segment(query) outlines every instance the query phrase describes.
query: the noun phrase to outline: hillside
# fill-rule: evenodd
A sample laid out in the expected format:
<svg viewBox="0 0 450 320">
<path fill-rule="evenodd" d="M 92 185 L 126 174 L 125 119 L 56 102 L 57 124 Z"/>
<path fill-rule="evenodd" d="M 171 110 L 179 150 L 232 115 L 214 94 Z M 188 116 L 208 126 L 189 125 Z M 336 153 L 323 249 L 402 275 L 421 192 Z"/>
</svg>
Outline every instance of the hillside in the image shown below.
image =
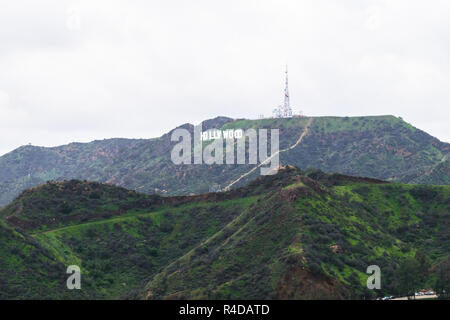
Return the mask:
<svg viewBox="0 0 450 320">
<path fill-rule="evenodd" d="M 305 169 L 316 168 L 326 171 L 410 183 L 418 183 L 442 185 L 449 184 L 448 162 L 442 169 L 444 156 L 450 153 L 450 144 L 441 142 L 422 131 L 393 116 L 377 116 L 375 117 L 326 117 L 252 120 L 237 120 L 221 117 L 203 122 L 204 130 L 214 128 L 220 129 L 235 128 L 280 128 L 280 149 L 287 148 L 293 145 L 305 129 L 310 119 L 312 122 L 308 129 L 308 133 L 298 146 L 281 154 L 281 162 Z M 74 143 L 59 147 L 49 148 L 29 146 L 22 147 L 0 157 L 0 205 L 6 205 L 24 189 L 39 185 L 51 180 L 62 180 L 79 179 L 113 184 L 145 193 L 167 195 L 178 195 L 199 194 L 211 191 L 212 184 L 217 188 L 224 188 L 251 169 L 254 165 L 174 165 L 170 159 L 170 153 L 175 143 L 170 141 L 170 132 L 159 138 L 146 140 L 120 139 L 112 139 L 82 144 Z M 233 186 L 245 185 L 249 181 L 257 178 L 257 171 L 252 175 L 248 175 Z M 192 132 L 193 126 L 187 124 L 181 127 L 188 129 Z"/>
<path fill-rule="evenodd" d="M 445 158 L 440 162 L 436 165 L 430 167 L 422 168 L 419 172 L 415 171 L 409 174 L 407 173 L 398 179 L 406 181 L 409 183 L 424 184 L 431 184 L 435 183 L 441 185 L 450 185 L 450 161 Z"/>
<path fill-rule="evenodd" d="M 251 197 L 229 201 L 229 197 L 236 197 L 235 193 L 190 197 L 164 198 L 142 194 L 109 185 L 72 180 L 73 181 L 52 182 L 26 191 L 0 212 L 0 216 L 9 224 L 8 231 L 12 232 L 11 226 L 17 229 L 13 234 L 23 234 L 22 243 L 18 244 L 10 240 L 11 236 L 4 240 L 7 244 L 2 252 L 2 263 L 15 263 L 0 270 L 0 283 L 7 283 L 6 288 L 13 286 L 22 291 L 16 297 L 37 298 L 42 290 L 47 290 L 45 297 L 54 299 L 69 298 L 81 298 L 108 299 L 121 297 L 175 259 L 184 254 L 200 242 L 219 231 L 224 225 L 256 199 Z M 72 264 L 79 265 L 83 273 L 83 290 L 70 292 L 64 287 L 67 276 L 64 268 Z M 21 273 L 15 274 L 4 272 L 17 268 L 18 258 L 26 256 L 29 251 L 21 248 L 30 246 L 28 242 L 33 243 L 45 257 L 44 261 L 34 254 L 24 260 L 19 260 L 20 266 L 30 274 L 39 273 L 32 286 L 27 287 L 28 276 Z M 1 289 L 0 298 L 17 298 Z M 47 289 L 39 287 L 41 282 L 49 285 Z M 40 272 L 42 263 L 47 266 Z M 64 211 L 66 207 L 73 209 Z"/>
<path fill-rule="evenodd" d="M 66 273 L 66 268 L 62 262 L 57 260 L 53 254 L 42 246 L 39 242 L 23 232 L 15 230 L 0 220 L 0 299 L 79 299 L 88 298 L 84 291 L 72 292 L 71 294 L 65 289 Z"/>
<path fill-rule="evenodd" d="M 161 204 L 162 200 L 160 196 L 141 194 L 122 188 L 100 183 L 72 180 L 60 182 L 49 182 L 43 185 L 26 190 L 16 199 L 2 210 L 1 214 L 8 223 L 26 230 L 43 231 L 61 226 L 74 225 L 103 218 L 108 218 L 119 215 L 132 209 L 137 211 L 141 209 L 147 210 Z"/>
<path fill-rule="evenodd" d="M 140 297 L 148 299 L 175 298 L 200 299 L 341 299 L 369 297 L 374 293 L 365 289 L 366 267 L 373 264 L 380 266 L 383 271 L 384 292 L 401 293 L 398 274 L 402 261 L 423 252 L 427 252 L 428 258 L 435 262 L 449 255 L 450 249 L 450 187 L 409 186 L 362 179 L 353 179 L 340 175 L 326 175 L 320 172 L 312 172 L 306 176 L 299 176 L 292 169 L 282 181 L 269 178 L 260 179 L 265 187 L 277 186 L 276 191 L 268 193 L 263 200 L 242 214 L 225 228 L 224 232 L 217 234 L 199 247 L 177 260 L 156 276 L 141 290 Z"/>
<path fill-rule="evenodd" d="M 410 185 L 322 172 L 317 170 L 302 171 L 292 167 L 285 167 L 277 175 L 261 177 L 243 187 L 227 192 L 194 196 L 170 197 L 149 196 L 108 185 L 79 181 L 54 182 L 26 191 L 0 213 L 10 226 L 2 225 L 2 241 L 8 244 L 1 254 L 0 283 L 17 291 L 0 292 L 0 297 L 37 297 L 42 288 L 41 282 L 46 284 L 46 296 L 53 298 L 122 298 L 137 299 L 206 298 L 259 299 L 272 298 L 291 299 L 360 298 L 404 292 L 397 273 L 412 258 L 421 261 L 424 286 L 434 283 L 434 267 L 450 256 L 450 187 Z M 66 291 L 56 279 L 65 265 L 78 264 L 83 272 L 83 288 L 80 292 Z M 380 292 L 365 290 L 365 269 L 372 264 L 380 265 L 383 273 L 383 286 Z M 40 273 L 35 282 L 27 286 L 24 281 L 25 275 L 5 272 L 17 268 L 29 274 Z M 40 272 L 41 265 L 54 265 L 53 272 Z M 27 255 L 29 243 L 36 248 L 37 254 Z M 66 205 L 74 209 L 68 213 L 60 212 Z M 45 209 L 38 209 L 42 203 Z"/>
</svg>

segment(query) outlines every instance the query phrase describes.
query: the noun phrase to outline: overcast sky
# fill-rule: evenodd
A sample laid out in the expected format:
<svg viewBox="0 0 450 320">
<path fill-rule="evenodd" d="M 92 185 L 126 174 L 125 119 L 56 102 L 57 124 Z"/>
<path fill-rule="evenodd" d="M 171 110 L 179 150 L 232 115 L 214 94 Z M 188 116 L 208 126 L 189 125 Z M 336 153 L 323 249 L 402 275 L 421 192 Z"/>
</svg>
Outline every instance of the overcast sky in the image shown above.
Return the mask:
<svg viewBox="0 0 450 320">
<path fill-rule="evenodd" d="M 266 0 L 120 1 L 16 0 L 0 1 L 0 155 L 24 144 L 51 146 L 77 141 L 83 142 L 113 137 L 149 138 L 158 136 L 176 126 L 187 122 L 194 123 L 220 115 L 236 118 L 257 118 L 258 114 L 271 115 L 272 109 L 282 102 L 284 64 L 289 63 L 291 100 L 294 110 L 302 110 L 307 115 L 333 115 L 342 116 L 394 114 L 444 141 L 450 142 L 450 0 L 428 0 L 291 0 Z"/>
</svg>

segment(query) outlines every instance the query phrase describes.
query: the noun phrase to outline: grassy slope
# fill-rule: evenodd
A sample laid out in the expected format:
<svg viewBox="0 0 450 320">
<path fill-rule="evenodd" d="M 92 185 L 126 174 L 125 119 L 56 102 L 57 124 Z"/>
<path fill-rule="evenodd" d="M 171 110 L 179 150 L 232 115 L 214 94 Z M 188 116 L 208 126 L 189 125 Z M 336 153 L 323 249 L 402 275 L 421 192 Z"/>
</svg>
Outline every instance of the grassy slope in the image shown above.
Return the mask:
<svg viewBox="0 0 450 320">
<path fill-rule="evenodd" d="M 450 253 L 449 235 L 450 187 L 428 187 L 356 182 L 347 182 L 342 185 L 329 186 L 306 179 L 293 177 L 294 181 L 287 182 L 276 192 L 270 193 L 249 210 L 245 211 L 228 226 L 226 234 L 222 231 L 209 239 L 205 244 L 181 258 L 152 279 L 142 291 L 141 298 L 213 298 L 252 299 L 275 298 L 358 298 L 375 294 L 364 289 L 367 276 L 364 272 L 368 265 L 377 264 L 383 269 L 383 291 L 377 294 L 395 293 L 394 272 L 400 262 L 407 257 L 413 256 L 417 250 L 425 250 L 434 263 Z M 331 247 L 338 245 L 339 253 L 333 253 Z"/>
<path fill-rule="evenodd" d="M 2 210 L 1 215 L 12 224 L 31 231 L 44 231 L 56 228 L 60 226 L 74 225 L 96 219 L 120 215 L 131 209 L 138 211 L 144 208 L 148 210 L 154 206 L 161 204 L 161 197 L 141 194 L 122 188 L 110 185 L 74 180 L 61 182 L 49 182 L 41 186 L 26 190 L 16 199 Z"/>
<path fill-rule="evenodd" d="M 318 168 L 324 171 L 341 173 L 360 176 L 367 176 L 382 179 L 391 179 L 403 172 L 416 171 L 420 168 L 436 164 L 443 158 L 443 151 L 450 149 L 447 145 L 393 116 L 381 116 L 377 117 L 321 117 L 315 118 L 311 127 L 310 133 L 301 146 L 283 157 L 284 162 L 303 168 L 310 167 Z"/>
<path fill-rule="evenodd" d="M 17 231 L 8 226 L 2 221 L 0 221 L 0 299 L 69 299 L 73 298 L 77 299 L 90 297 L 86 291 L 73 291 L 69 292 L 65 287 L 67 277 L 66 272 L 66 266 L 58 261 L 43 245 L 28 235 Z"/>
<path fill-rule="evenodd" d="M 61 260 L 67 264 L 78 264 L 86 274 L 84 279 L 94 287 L 96 296 L 102 298 L 115 298 L 123 296 L 171 262 L 217 232 L 241 210 L 254 200 L 250 198 L 229 202 L 225 201 L 216 203 L 190 204 L 144 213 L 135 214 L 68 227 L 42 234 L 35 235 L 36 239 L 51 250 L 58 252 Z"/>
<path fill-rule="evenodd" d="M 328 174 L 316 171 L 307 172 L 307 178 L 300 170 L 287 168 L 277 175 L 261 178 L 245 187 L 231 192 L 193 197 L 166 198 L 155 204 L 155 198 L 111 186 L 75 181 L 48 185 L 25 192 L 17 201 L 0 213 L 4 217 L 14 215 L 25 221 L 37 218 L 44 202 L 46 228 L 32 227 L 24 234 L 2 225 L 2 244 L 0 282 L 9 289 L 4 297 L 38 297 L 44 289 L 47 297 L 56 298 L 245 298 L 339 298 L 358 297 L 371 294 L 364 290 L 366 267 L 371 264 L 380 264 L 386 285 L 380 294 L 393 293 L 393 273 L 402 260 L 415 254 L 416 250 L 425 250 L 433 264 L 450 252 L 449 233 L 450 187 L 439 187 L 390 184 L 375 180 Z M 79 292 L 65 290 L 65 268 L 71 264 L 81 265 L 83 290 Z M 59 211 L 62 203 L 78 204 L 76 219 L 67 219 Z M 27 279 L 32 274 L 38 274 L 30 285 Z M 111 216 L 95 212 L 108 213 L 108 209 L 115 213 Z M 137 207 L 123 205 L 123 199 Z M 38 252 L 29 256 L 29 247 Z M 12 277 L 12 269 L 22 271 Z M 94 191 L 101 196 L 91 198 Z M 9 219 L 10 224 L 18 221 Z"/>
<path fill-rule="evenodd" d="M 438 182 L 442 185 L 450 185 L 450 160 L 444 160 L 438 164 L 426 169 L 422 175 L 417 176 L 413 176 L 412 182 L 416 183 L 425 184 L 430 184 L 433 182 Z"/>
<path fill-rule="evenodd" d="M 47 254 L 46 265 L 55 265 L 59 268 L 54 273 L 58 280 L 56 288 L 54 279 L 47 277 L 38 277 L 24 297 L 34 298 L 44 288 L 40 288 L 40 282 L 48 285 L 46 298 L 79 298 L 79 292 L 66 290 L 64 286 L 66 277 L 65 268 L 73 264 L 80 266 L 82 271 L 83 297 L 100 299 L 124 297 L 140 284 L 174 260 L 217 232 L 234 217 L 258 198 L 251 196 L 232 200 L 214 198 L 176 198 L 169 204 L 165 204 L 159 197 L 140 194 L 117 187 L 73 180 L 65 182 L 51 183 L 26 191 L 0 214 L 17 227 L 27 227 L 28 238 Z M 4 252 L 11 257 L 4 260 L 10 270 L 17 267 L 11 263 L 16 260 L 15 255 L 21 252 Z M 39 262 L 20 261 L 24 266 L 36 272 L 39 268 Z M 20 274 L 18 288 L 25 290 L 27 276 Z M 11 285 L 7 276 L 2 274 L 0 280 Z M 62 214 L 61 207 L 66 209 L 66 205 L 74 209 Z"/>
<path fill-rule="evenodd" d="M 298 147 L 280 155 L 281 164 L 292 165 L 303 169 L 316 168 L 329 172 L 339 172 L 351 175 L 372 177 L 381 179 L 411 183 L 419 183 L 443 185 L 448 185 L 449 170 L 438 170 L 444 165 L 439 165 L 443 158 L 450 150 L 450 144 L 443 143 L 400 119 L 393 116 L 367 116 L 363 117 L 314 117 L 309 133 Z M 294 143 L 304 129 L 308 118 L 241 120 L 225 124 L 222 128 L 280 128 L 280 149 L 284 149 Z M 241 180 L 236 186 L 241 186 L 258 177 L 258 171 Z M 439 174 L 430 174 L 426 171 L 436 166 Z"/>
</svg>

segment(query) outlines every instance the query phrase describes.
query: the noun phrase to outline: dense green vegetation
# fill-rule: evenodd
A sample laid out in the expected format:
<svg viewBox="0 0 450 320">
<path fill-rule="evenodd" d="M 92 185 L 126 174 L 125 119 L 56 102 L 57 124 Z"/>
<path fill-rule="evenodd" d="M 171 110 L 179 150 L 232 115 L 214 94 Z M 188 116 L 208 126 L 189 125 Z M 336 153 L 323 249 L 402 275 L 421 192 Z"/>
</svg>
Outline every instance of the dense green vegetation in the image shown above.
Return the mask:
<svg viewBox="0 0 450 320">
<path fill-rule="evenodd" d="M 52 148 L 25 146 L 0 157 L 0 205 L 6 205 L 20 194 L 22 190 L 42 184 L 50 180 L 84 179 L 117 185 L 140 192 L 167 195 L 183 195 L 207 193 L 215 189 L 225 187 L 250 169 L 253 165 L 174 165 L 170 159 L 170 154 L 175 142 L 171 142 L 169 133 L 159 138 L 146 140 L 122 139 L 112 139 L 82 144 L 78 143 Z M 370 177 L 407 183 L 446 185 L 450 183 L 450 168 L 444 157 L 450 153 L 450 145 L 436 139 L 398 118 L 391 116 L 376 116 L 372 117 L 314 117 L 308 134 L 299 146 L 281 154 L 281 162 L 285 165 L 293 165 L 302 169 L 317 168 L 329 172 L 338 172 L 353 175 Z M 309 118 L 246 120 L 235 120 L 228 118 L 221 117 L 203 122 L 203 129 L 257 128 L 280 128 L 280 148 L 287 148 L 295 143 L 305 128 Z M 243 186 L 258 176 L 257 171 L 234 186 Z M 193 125 L 184 125 L 183 128 L 193 131 Z"/>
<path fill-rule="evenodd" d="M 277 178 L 266 178 L 262 180 L 265 190 L 278 185 L 277 192 L 270 193 L 229 225 L 229 237 L 219 234 L 212 238 L 198 250 L 188 253 L 152 279 L 143 290 L 143 296 L 155 298 L 173 297 L 186 298 L 360 298 L 386 294 L 405 294 L 407 280 L 401 281 L 402 267 L 419 252 L 426 253 L 426 260 L 436 264 L 450 254 L 450 187 L 430 187 L 380 183 L 376 181 L 351 179 L 340 175 L 326 175 L 312 170 L 307 178 L 294 175 L 284 178 L 281 186 Z M 370 265 L 379 265 L 383 275 L 383 285 L 380 291 L 366 290 L 366 268 Z M 422 277 L 418 285 L 425 287 L 433 285 L 435 278 L 429 268 L 420 273 Z"/>
<path fill-rule="evenodd" d="M 79 181 L 53 182 L 27 191 L 0 212 L 4 221 L 0 223 L 0 298 L 104 299 L 109 298 L 151 299 L 174 298 L 256 299 L 275 298 L 287 299 L 370 298 L 391 294 L 404 294 L 420 288 L 442 288 L 446 286 L 448 260 L 450 255 L 450 186 L 407 185 L 338 174 L 326 174 L 317 170 L 302 171 L 287 166 L 276 175 L 261 177 L 241 188 L 227 192 L 188 197 L 169 197 L 149 196 L 109 185 Z M 65 288 L 66 268 L 74 263 L 82 269 L 82 290 L 69 291 Z M 380 266 L 382 273 L 382 290 L 366 290 L 366 267 L 374 264 Z"/>
<path fill-rule="evenodd" d="M 15 230 L 0 220 L 0 299 L 80 299 L 89 297 L 85 290 L 70 292 L 66 289 L 66 268 L 63 263 L 57 260 L 53 254 L 44 248 L 40 242 L 19 230 Z"/>
<path fill-rule="evenodd" d="M 6 229 L 12 234 L 21 235 L 24 240 L 34 243 L 46 258 L 46 267 L 41 271 L 42 260 L 28 262 L 31 258 L 41 259 L 34 254 L 26 260 L 17 262 L 22 264 L 28 274 L 15 274 L 11 272 L 17 267 L 15 254 L 27 256 L 19 246 L 8 238 L 3 240 L 9 243 L 3 256 L 7 256 L 3 262 L 8 263 L 7 268 L 0 271 L 0 280 L 6 284 L 6 288 L 12 287 L 26 291 L 15 296 L 0 289 L 0 298 L 38 298 L 41 291 L 46 290 L 45 298 L 115 298 L 124 297 L 136 287 L 175 259 L 217 232 L 236 215 L 255 201 L 258 197 L 247 197 L 230 201 L 225 198 L 217 202 L 214 197 L 197 202 L 183 197 L 164 201 L 159 196 L 149 196 L 113 186 L 72 180 L 58 183 L 52 182 L 25 192 L 1 213 L 8 223 L 21 232 Z M 83 276 L 82 296 L 76 291 L 70 291 L 65 288 L 66 273 L 65 268 L 70 265 L 77 265 L 81 267 Z M 34 279 L 31 286 L 27 287 L 27 280 Z M 45 283 L 44 287 L 40 287 L 39 283 Z M 66 206 L 73 209 L 65 211 Z M 21 227 L 27 228 L 25 233 Z M 11 247 L 16 249 L 8 251 Z"/>
<path fill-rule="evenodd" d="M 161 205 L 162 201 L 160 196 L 140 194 L 123 188 L 92 182 L 72 180 L 63 182 L 49 182 L 41 186 L 24 191 L 17 199 L 0 211 L 6 220 L 26 230 L 43 231 L 54 229 L 59 226 L 75 225 L 92 220 L 120 215 L 132 209 L 137 212 L 143 209 L 148 210 L 156 205 Z"/>
</svg>

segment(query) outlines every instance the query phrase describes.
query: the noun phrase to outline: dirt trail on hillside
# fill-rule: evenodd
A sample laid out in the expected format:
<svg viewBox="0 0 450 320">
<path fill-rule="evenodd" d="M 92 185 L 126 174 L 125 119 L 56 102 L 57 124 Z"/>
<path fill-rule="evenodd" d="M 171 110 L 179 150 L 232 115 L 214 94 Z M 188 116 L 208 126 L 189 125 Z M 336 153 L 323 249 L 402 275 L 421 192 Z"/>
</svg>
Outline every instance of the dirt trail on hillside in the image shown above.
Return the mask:
<svg viewBox="0 0 450 320">
<path fill-rule="evenodd" d="M 269 162 L 272 158 L 281 153 L 287 151 L 291 150 L 298 146 L 302 141 L 304 137 L 308 134 L 309 130 L 309 128 L 312 124 L 313 118 L 310 118 L 307 123 L 304 129 L 296 143 L 289 147 L 278 151 L 276 152 L 258 165 L 254 167 L 250 170 L 241 176 L 223 189 L 224 191 L 228 191 L 232 186 L 259 168 Z"/>
</svg>

